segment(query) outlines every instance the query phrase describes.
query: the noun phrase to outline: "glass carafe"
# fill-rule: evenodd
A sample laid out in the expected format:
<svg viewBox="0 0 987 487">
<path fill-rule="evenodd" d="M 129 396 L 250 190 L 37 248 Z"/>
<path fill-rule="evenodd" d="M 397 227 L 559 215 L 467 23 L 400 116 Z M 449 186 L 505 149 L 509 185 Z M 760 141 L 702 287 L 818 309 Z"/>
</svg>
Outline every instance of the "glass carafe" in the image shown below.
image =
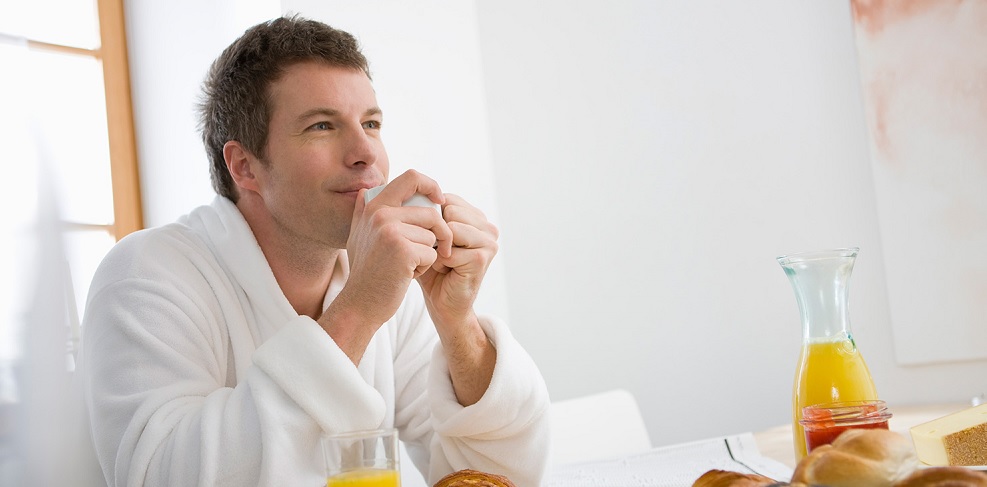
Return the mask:
<svg viewBox="0 0 987 487">
<path fill-rule="evenodd" d="M 802 418 L 802 407 L 823 403 L 879 399 L 867 366 L 852 336 L 848 308 L 848 283 L 859 248 L 849 248 L 792 254 L 776 258 L 789 279 L 794 290 L 800 312 L 802 328 L 802 348 L 794 384 L 792 422 L 796 461 L 801 460 L 806 454 L 806 444 L 803 427 L 799 422 Z"/>
</svg>

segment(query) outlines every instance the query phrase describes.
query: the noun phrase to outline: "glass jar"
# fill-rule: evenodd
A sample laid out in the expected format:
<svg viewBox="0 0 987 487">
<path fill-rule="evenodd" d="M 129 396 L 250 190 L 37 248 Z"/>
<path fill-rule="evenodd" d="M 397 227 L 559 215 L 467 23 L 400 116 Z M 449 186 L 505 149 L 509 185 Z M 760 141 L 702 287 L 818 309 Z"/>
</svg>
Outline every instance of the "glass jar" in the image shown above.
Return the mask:
<svg viewBox="0 0 987 487">
<path fill-rule="evenodd" d="M 808 453 L 819 446 L 832 443 L 843 432 L 849 429 L 888 429 L 888 422 L 892 415 L 888 410 L 885 402 L 880 399 L 870 401 L 852 401 L 821 404 L 804 407 L 800 423 L 806 431 L 804 435 Z"/>
</svg>

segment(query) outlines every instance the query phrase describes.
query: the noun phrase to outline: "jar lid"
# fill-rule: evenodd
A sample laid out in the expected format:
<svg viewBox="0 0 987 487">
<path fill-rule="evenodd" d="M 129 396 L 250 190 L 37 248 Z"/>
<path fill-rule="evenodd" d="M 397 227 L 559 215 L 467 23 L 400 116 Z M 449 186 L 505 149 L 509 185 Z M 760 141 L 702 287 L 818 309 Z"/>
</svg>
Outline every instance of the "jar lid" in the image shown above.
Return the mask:
<svg viewBox="0 0 987 487">
<path fill-rule="evenodd" d="M 803 419 L 798 422 L 804 426 L 826 426 L 860 424 L 874 423 L 888 420 L 892 415 L 883 400 L 870 400 L 866 401 L 854 401 L 826 403 L 807 406 L 803 408 Z"/>
</svg>

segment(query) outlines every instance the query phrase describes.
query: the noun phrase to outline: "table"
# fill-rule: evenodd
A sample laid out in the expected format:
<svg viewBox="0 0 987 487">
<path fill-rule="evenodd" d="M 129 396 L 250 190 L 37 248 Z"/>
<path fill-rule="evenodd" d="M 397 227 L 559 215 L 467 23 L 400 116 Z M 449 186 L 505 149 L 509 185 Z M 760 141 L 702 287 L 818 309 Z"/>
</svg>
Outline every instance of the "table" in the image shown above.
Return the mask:
<svg viewBox="0 0 987 487">
<path fill-rule="evenodd" d="M 907 435 L 911 427 L 933 420 L 951 413 L 971 407 L 971 403 L 947 403 L 898 406 L 888 405 L 893 415 L 889 422 L 889 429 Z M 792 468 L 796 466 L 791 423 L 767 429 L 753 434 L 759 450 L 763 456 L 776 460 Z"/>
</svg>

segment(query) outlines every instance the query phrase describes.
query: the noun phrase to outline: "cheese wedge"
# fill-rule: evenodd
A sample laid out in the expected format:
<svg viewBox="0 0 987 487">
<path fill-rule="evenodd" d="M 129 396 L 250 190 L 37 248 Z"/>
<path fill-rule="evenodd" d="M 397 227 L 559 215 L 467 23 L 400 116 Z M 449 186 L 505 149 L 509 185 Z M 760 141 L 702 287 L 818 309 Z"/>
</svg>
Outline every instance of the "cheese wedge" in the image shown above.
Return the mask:
<svg viewBox="0 0 987 487">
<path fill-rule="evenodd" d="M 924 463 L 937 466 L 958 465 L 966 466 L 987 465 L 987 403 L 967 409 L 912 427 L 910 432 L 919 460 Z"/>
</svg>

